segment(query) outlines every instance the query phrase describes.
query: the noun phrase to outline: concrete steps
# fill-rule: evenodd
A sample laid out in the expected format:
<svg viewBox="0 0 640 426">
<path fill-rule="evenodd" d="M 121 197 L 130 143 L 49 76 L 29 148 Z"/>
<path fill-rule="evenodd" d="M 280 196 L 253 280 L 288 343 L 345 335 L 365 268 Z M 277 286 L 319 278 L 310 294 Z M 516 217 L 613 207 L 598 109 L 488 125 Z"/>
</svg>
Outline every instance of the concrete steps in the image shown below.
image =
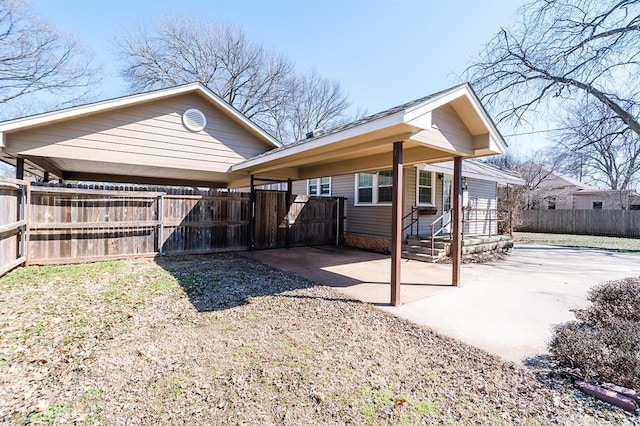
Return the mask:
<svg viewBox="0 0 640 426">
<path fill-rule="evenodd" d="M 402 256 L 403 258 L 433 263 L 450 254 L 451 241 L 445 236 L 438 236 L 434 242 L 434 250 L 431 249 L 431 239 L 424 236 L 408 236 L 406 243 L 402 247 Z M 496 235 L 492 236 L 465 236 L 462 242 L 462 256 L 466 259 L 472 259 L 476 256 L 488 253 L 504 252 L 510 250 L 513 246 L 513 240 L 511 236 L 507 235 Z"/>
<path fill-rule="evenodd" d="M 444 257 L 446 252 L 445 247 L 441 244 L 438 248 L 437 243 L 433 250 L 431 248 L 431 240 L 413 238 L 409 238 L 406 245 L 405 243 L 402 247 L 402 257 L 406 259 L 416 260 L 420 261 L 433 263 Z"/>
</svg>

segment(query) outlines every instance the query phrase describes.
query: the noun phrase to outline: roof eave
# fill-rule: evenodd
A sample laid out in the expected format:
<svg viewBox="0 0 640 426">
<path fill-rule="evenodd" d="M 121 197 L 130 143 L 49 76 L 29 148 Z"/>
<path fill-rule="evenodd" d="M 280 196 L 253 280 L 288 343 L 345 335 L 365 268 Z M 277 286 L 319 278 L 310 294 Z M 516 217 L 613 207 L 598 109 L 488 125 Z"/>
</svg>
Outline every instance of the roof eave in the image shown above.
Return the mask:
<svg viewBox="0 0 640 426">
<path fill-rule="evenodd" d="M 135 94 L 66 109 L 39 114 L 32 116 L 10 120 L 0 124 L 0 133 L 12 132 L 50 124 L 91 114 L 109 111 L 126 106 L 130 106 L 192 92 L 196 92 L 203 95 L 219 107 L 238 120 L 253 133 L 260 137 L 265 141 L 277 148 L 282 144 L 222 99 L 201 83 L 197 82 L 150 92 Z"/>
<path fill-rule="evenodd" d="M 360 125 L 313 139 L 308 142 L 305 142 L 281 149 L 271 153 L 267 153 L 255 158 L 246 160 L 236 164 L 231 167 L 231 171 L 235 172 L 249 169 L 285 157 L 301 153 L 309 150 L 323 147 L 342 140 L 354 138 L 383 129 L 390 126 L 405 124 L 405 111 L 402 110 L 397 112 L 370 122 L 364 123 Z"/>
<path fill-rule="evenodd" d="M 496 142 L 498 146 L 492 147 L 487 147 L 486 152 L 479 152 L 478 155 L 496 155 L 496 150 L 500 153 L 506 152 L 508 145 L 495 124 L 486 110 L 470 84 L 467 82 L 458 86 L 454 86 L 449 90 L 442 93 L 434 98 L 430 99 L 406 109 L 406 114 L 409 115 L 415 114 L 416 110 L 427 107 L 429 110 L 433 110 L 453 101 L 454 100 L 466 95 L 470 100 L 471 104 L 483 123 L 488 133 L 491 140 Z"/>
</svg>

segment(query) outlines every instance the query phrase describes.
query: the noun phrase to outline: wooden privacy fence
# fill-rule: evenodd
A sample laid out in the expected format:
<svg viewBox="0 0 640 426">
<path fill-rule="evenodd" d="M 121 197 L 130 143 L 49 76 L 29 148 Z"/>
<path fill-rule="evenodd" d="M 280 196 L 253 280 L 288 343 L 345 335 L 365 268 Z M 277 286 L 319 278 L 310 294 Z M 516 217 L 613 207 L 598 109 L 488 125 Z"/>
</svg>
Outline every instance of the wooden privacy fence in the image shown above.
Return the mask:
<svg viewBox="0 0 640 426">
<path fill-rule="evenodd" d="M 515 230 L 530 232 L 557 233 L 593 235 L 614 236 L 640 238 L 640 211 L 632 210 L 527 210 L 522 213 L 522 220 Z"/>
<path fill-rule="evenodd" d="M 202 191 L 177 188 L 153 188 L 149 190 L 119 186 L 113 187 L 85 188 L 30 185 L 22 181 L 3 179 L 0 189 L 0 275 L 25 262 L 33 264 L 55 264 L 104 260 L 120 258 L 169 254 L 191 254 L 246 250 L 250 241 L 249 229 L 251 214 L 249 194 L 211 190 Z M 290 206 L 286 205 L 286 193 L 277 191 L 257 191 L 256 209 L 255 248 L 271 248 L 299 245 L 325 244 L 338 241 L 342 232 L 341 226 L 344 204 L 341 199 L 297 196 Z"/>
</svg>

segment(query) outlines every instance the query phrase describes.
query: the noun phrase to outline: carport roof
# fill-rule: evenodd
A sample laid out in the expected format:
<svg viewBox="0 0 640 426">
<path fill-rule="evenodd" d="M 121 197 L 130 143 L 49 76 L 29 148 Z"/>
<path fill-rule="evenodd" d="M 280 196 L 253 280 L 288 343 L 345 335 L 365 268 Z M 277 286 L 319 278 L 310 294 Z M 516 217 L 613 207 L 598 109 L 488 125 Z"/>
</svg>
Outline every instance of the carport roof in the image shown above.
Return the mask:
<svg viewBox="0 0 640 426">
<path fill-rule="evenodd" d="M 394 142 L 404 141 L 404 156 L 406 164 L 431 163 L 450 160 L 457 156 L 469 158 L 503 153 L 507 146 L 505 141 L 469 84 L 465 83 L 409 102 L 386 110 L 337 128 L 319 136 L 310 138 L 272 150 L 232 166 L 231 171 L 264 176 L 288 176 L 294 179 L 301 179 L 359 172 L 385 168 L 391 166 L 391 147 Z M 451 122 L 451 117 L 443 118 L 442 110 L 448 108 L 456 123 Z"/>
<path fill-rule="evenodd" d="M 10 132 L 27 129 L 87 115 L 152 101 L 187 93 L 196 92 L 203 96 L 234 119 L 240 122 L 254 134 L 276 147 L 280 147 L 281 143 L 235 108 L 199 82 L 191 83 L 137 94 L 129 95 L 97 102 L 34 115 L 0 122 L 0 148 L 4 143 L 4 135 Z"/>
<path fill-rule="evenodd" d="M 189 84 L 8 121 L 0 124 L 0 153 L 4 160 L 23 157 L 27 167 L 48 167 L 53 174 L 60 170 L 60 178 L 68 178 L 63 156 L 59 156 L 59 167 L 48 161 L 48 157 L 17 149 L 10 152 L 5 145 L 5 136 L 13 137 L 15 133 L 51 125 L 147 102 L 158 101 L 188 93 L 197 93 L 223 111 L 228 119 L 237 123 L 263 143 L 266 150 L 270 146 L 275 149 L 229 164 L 229 169 L 219 171 L 211 183 L 229 187 L 247 187 L 251 175 L 261 178 L 288 179 L 301 179 L 378 170 L 391 167 L 393 142 L 403 142 L 405 164 L 433 163 L 451 160 L 455 157 L 470 158 L 503 153 L 506 148 L 505 142 L 469 84 L 465 83 L 400 105 L 334 129 L 327 133 L 284 146 L 246 117 L 199 83 Z M 190 178 L 202 186 L 206 185 L 209 170 L 205 163 L 214 163 L 219 159 L 213 156 L 199 159 L 205 166 L 191 165 L 182 175 L 178 164 L 167 165 L 157 164 L 154 169 L 145 163 L 140 163 L 146 174 L 135 175 L 144 177 L 150 172 L 170 183 L 177 173 L 185 178 L 172 184 L 188 184 Z M 128 156 L 119 169 L 114 169 L 116 163 L 110 165 L 114 171 L 101 174 L 116 179 L 121 175 L 125 179 L 132 176 L 125 166 L 134 167 L 135 157 Z M 83 163 L 77 160 L 73 167 L 90 167 Z M 73 169 L 74 173 L 96 171 Z"/>
<path fill-rule="evenodd" d="M 519 177 L 505 171 L 501 170 L 496 167 L 478 160 L 471 159 L 464 162 L 462 176 L 467 177 L 496 182 L 504 185 L 508 184 L 519 185 L 524 185 L 525 181 Z M 452 162 L 425 165 L 423 169 L 437 172 L 451 174 L 453 173 L 453 166 Z"/>
</svg>

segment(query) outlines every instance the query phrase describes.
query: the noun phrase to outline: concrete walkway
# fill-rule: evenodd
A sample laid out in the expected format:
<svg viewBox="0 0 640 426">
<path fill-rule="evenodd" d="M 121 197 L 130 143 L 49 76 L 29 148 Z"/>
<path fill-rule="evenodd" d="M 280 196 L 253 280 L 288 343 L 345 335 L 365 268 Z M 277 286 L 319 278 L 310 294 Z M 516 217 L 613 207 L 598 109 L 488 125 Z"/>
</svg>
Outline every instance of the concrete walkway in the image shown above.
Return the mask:
<svg viewBox="0 0 640 426">
<path fill-rule="evenodd" d="M 293 272 L 315 282 L 333 287 L 349 297 L 374 304 L 393 314 L 481 348 L 511 361 L 518 362 L 546 353 L 546 348 L 553 326 L 574 318 L 570 310 L 585 306 L 587 292 L 590 287 L 604 281 L 640 275 L 640 256 L 592 250 L 517 244 L 515 251 L 505 260 L 486 264 L 467 264 L 462 266 L 462 286 L 458 288 L 451 287 L 451 265 L 430 264 L 414 261 L 402 261 L 402 307 L 389 307 L 390 289 L 390 261 L 388 256 L 356 250 L 331 247 L 311 247 L 250 252 L 245 254 L 280 269 Z"/>
</svg>

